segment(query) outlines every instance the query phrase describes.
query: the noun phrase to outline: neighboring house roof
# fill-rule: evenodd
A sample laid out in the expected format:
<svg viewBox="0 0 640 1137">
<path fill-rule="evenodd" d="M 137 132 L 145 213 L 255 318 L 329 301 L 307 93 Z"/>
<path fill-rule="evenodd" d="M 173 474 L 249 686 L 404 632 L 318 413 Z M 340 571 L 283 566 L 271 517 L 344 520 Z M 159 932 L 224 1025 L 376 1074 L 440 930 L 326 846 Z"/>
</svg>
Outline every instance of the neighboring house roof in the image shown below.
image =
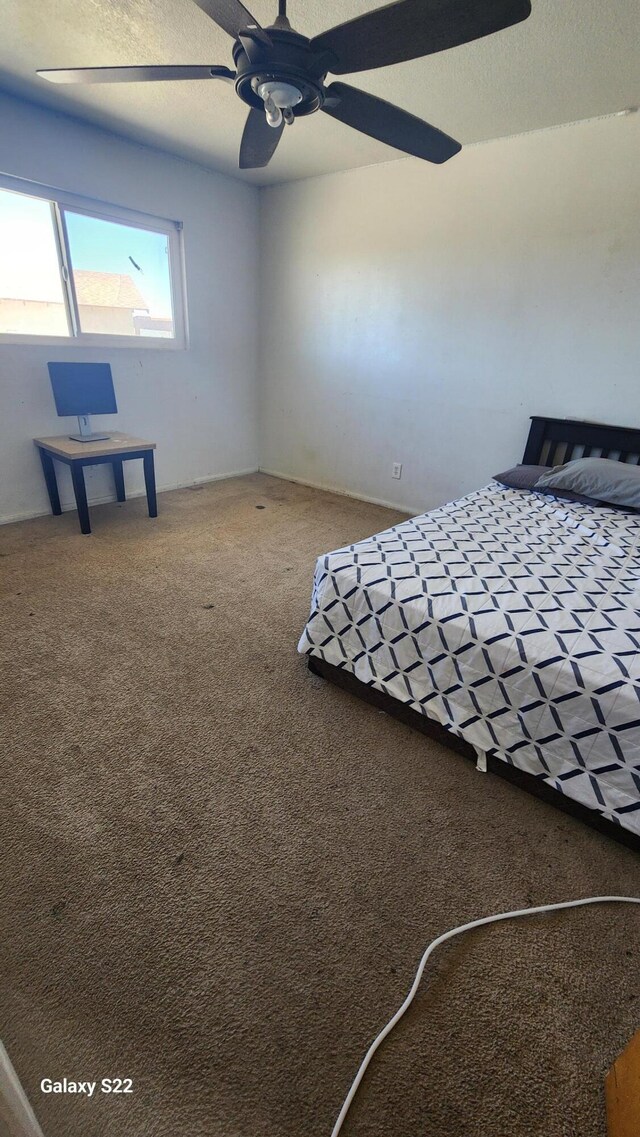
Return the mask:
<svg viewBox="0 0 640 1137">
<path fill-rule="evenodd" d="M 74 270 L 74 281 L 79 305 L 144 311 L 149 312 L 149 305 L 140 292 L 130 275 L 82 270 Z M 63 295 L 59 277 L 33 272 L 25 272 L 18 280 L 13 273 L 9 280 L 5 281 L 0 272 L 0 301 L 13 299 L 25 302 L 31 302 L 63 304 Z"/>
<path fill-rule="evenodd" d="M 74 270 L 73 276 L 78 304 L 86 306 L 148 310 L 148 305 L 130 275 L 83 270 Z"/>
</svg>

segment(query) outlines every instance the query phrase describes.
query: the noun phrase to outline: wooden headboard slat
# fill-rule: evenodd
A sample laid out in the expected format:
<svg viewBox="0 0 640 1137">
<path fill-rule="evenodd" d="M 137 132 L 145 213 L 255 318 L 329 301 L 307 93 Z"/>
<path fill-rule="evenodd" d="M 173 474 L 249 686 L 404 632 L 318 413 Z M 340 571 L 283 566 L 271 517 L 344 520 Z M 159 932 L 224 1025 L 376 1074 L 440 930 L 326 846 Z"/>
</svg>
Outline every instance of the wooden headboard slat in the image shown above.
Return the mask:
<svg viewBox="0 0 640 1137">
<path fill-rule="evenodd" d="M 523 459 L 524 464 L 553 466 L 557 461 L 568 462 L 574 457 L 588 457 L 596 450 L 601 457 L 613 457 L 620 461 L 640 464 L 640 429 L 571 419 L 560 419 L 541 416 L 533 416 Z"/>
</svg>

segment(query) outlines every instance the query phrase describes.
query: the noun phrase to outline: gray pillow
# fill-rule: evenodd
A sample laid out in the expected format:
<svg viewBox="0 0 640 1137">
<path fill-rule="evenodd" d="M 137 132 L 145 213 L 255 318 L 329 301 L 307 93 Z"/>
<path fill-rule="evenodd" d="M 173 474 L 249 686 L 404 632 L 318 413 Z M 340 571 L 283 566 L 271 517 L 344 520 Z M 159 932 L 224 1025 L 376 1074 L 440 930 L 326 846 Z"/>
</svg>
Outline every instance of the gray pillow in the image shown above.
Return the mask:
<svg viewBox="0 0 640 1137">
<path fill-rule="evenodd" d="M 535 484 L 535 489 L 553 493 L 564 491 L 588 496 L 596 501 L 620 506 L 629 509 L 640 510 L 640 467 L 609 459 L 599 458 L 581 458 L 551 469 L 542 475 Z"/>
<path fill-rule="evenodd" d="M 495 480 L 508 487 L 525 491 L 534 491 L 565 500 L 591 505 L 600 505 L 600 500 L 562 489 L 553 489 L 545 488 L 539 485 L 541 477 L 549 472 L 549 468 L 545 466 L 533 465 L 519 465 L 494 476 Z"/>
<path fill-rule="evenodd" d="M 525 490 L 532 490 L 541 476 L 547 472 L 548 467 L 537 465 L 519 465 L 499 474 L 494 475 L 494 479 L 509 488 Z"/>
</svg>

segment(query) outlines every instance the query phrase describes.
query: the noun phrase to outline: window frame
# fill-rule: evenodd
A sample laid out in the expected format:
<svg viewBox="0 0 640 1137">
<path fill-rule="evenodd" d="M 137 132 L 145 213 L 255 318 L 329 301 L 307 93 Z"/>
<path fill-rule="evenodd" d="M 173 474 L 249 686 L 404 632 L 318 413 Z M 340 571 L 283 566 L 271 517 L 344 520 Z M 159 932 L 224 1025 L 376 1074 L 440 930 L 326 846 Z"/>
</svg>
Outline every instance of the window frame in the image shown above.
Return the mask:
<svg viewBox="0 0 640 1137">
<path fill-rule="evenodd" d="M 183 231 L 183 222 L 158 217 L 86 197 L 0 172 L 0 189 L 47 201 L 51 207 L 53 233 L 57 249 L 61 283 L 70 333 L 65 336 L 41 335 L 26 335 L 0 332 L 0 345 L 7 345 L 121 348 L 148 350 L 177 351 L 185 350 L 189 347 L 187 315 Z M 65 211 L 76 213 L 102 220 L 162 234 L 167 237 L 170 285 L 174 330 L 174 338 L 81 332 L 80 327 L 65 216 Z"/>
</svg>

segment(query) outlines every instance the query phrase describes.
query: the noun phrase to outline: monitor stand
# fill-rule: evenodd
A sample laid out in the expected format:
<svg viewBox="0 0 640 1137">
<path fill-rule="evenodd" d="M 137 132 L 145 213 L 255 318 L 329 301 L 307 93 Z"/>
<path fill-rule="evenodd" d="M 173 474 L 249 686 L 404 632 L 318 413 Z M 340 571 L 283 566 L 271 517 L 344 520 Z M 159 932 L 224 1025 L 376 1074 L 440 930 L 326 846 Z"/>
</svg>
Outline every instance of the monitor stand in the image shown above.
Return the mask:
<svg viewBox="0 0 640 1137">
<path fill-rule="evenodd" d="M 96 441 L 109 440 L 111 436 L 107 434 L 99 432 L 91 432 L 91 426 L 90 415 L 78 415 L 79 434 L 69 436 L 71 440 L 88 443 Z"/>
</svg>

